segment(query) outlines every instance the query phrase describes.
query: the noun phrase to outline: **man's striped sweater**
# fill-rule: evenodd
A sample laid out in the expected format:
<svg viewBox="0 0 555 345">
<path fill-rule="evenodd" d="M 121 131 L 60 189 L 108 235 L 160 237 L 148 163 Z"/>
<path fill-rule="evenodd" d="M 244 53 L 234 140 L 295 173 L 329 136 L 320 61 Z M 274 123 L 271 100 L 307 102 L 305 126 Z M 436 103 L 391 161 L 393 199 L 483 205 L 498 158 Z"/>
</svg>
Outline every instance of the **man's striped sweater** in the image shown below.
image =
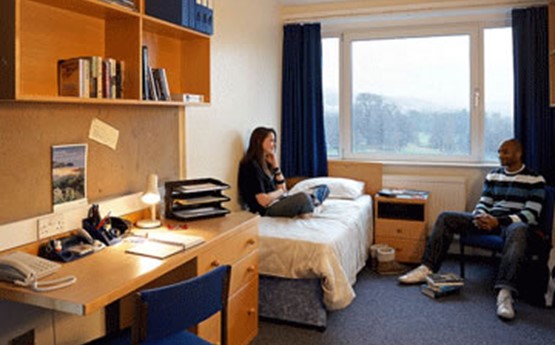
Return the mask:
<svg viewBox="0 0 555 345">
<path fill-rule="evenodd" d="M 523 165 L 518 171 L 509 173 L 503 168 L 496 169 L 487 174 L 484 184 L 484 188 L 479 201 L 473 213 L 488 213 L 497 218 L 500 225 L 505 226 L 515 222 L 523 222 L 532 225 L 537 225 L 541 211 L 543 201 L 545 197 L 545 181 L 543 177 Z"/>
</svg>

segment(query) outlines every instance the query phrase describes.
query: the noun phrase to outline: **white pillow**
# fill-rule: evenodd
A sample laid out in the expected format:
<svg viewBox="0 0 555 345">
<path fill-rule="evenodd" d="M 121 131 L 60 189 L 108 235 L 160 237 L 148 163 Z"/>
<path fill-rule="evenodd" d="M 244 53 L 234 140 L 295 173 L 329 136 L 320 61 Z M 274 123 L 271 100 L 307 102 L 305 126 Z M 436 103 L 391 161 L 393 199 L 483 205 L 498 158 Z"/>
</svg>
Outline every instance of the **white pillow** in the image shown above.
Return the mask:
<svg viewBox="0 0 555 345">
<path fill-rule="evenodd" d="M 329 198 L 348 199 L 355 199 L 363 194 L 365 185 L 364 182 L 346 178 L 332 177 L 316 177 L 303 180 L 292 187 L 289 194 L 292 194 L 307 190 L 315 186 L 323 184 L 327 185 L 330 190 Z"/>
</svg>

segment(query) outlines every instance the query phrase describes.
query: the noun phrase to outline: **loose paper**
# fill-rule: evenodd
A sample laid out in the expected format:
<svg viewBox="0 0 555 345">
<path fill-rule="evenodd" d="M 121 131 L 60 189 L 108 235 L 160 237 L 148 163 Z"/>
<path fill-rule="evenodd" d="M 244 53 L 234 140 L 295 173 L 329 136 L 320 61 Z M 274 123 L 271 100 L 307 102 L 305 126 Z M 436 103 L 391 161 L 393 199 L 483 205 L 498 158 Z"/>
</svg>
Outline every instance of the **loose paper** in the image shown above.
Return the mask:
<svg viewBox="0 0 555 345">
<path fill-rule="evenodd" d="M 119 131 L 113 127 L 104 122 L 96 118 L 92 120 L 89 134 L 89 138 L 109 147 L 115 150 L 116 148 L 119 136 Z"/>
</svg>

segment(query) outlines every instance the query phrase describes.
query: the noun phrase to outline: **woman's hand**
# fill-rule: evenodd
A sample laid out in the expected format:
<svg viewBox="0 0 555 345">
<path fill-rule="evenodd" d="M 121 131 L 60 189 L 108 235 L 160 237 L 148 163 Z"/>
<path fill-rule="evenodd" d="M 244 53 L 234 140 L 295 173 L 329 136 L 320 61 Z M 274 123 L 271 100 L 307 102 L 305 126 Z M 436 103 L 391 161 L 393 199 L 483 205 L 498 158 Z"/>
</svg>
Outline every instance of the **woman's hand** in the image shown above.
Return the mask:
<svg viewBox="0 0 555 345">
<path fill-rule="evenodd" d="M 275 169 L 277 166 L 278 168 L 278 163 L 277 158 L 275 153 L 270 153 L 266 155 L 266 161 L 270 169 Z"/>
</svg>

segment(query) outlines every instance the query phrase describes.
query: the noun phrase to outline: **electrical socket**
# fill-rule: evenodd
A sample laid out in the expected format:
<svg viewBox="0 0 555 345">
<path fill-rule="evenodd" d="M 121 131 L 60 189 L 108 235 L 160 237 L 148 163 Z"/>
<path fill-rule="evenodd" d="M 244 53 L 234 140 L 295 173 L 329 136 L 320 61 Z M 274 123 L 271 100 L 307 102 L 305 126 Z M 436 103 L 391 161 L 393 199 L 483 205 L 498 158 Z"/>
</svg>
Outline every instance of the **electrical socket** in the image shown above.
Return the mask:
<svg viewBox="0 0 555 345">
<path fill-rule="evenodd" d="M 38 219 L 37 226 L 37 234 L 39 240 L 56 235 L 65 231 L 65 220 L 63 214 L 52 214 L 52 215 Z"/>
</svg>

